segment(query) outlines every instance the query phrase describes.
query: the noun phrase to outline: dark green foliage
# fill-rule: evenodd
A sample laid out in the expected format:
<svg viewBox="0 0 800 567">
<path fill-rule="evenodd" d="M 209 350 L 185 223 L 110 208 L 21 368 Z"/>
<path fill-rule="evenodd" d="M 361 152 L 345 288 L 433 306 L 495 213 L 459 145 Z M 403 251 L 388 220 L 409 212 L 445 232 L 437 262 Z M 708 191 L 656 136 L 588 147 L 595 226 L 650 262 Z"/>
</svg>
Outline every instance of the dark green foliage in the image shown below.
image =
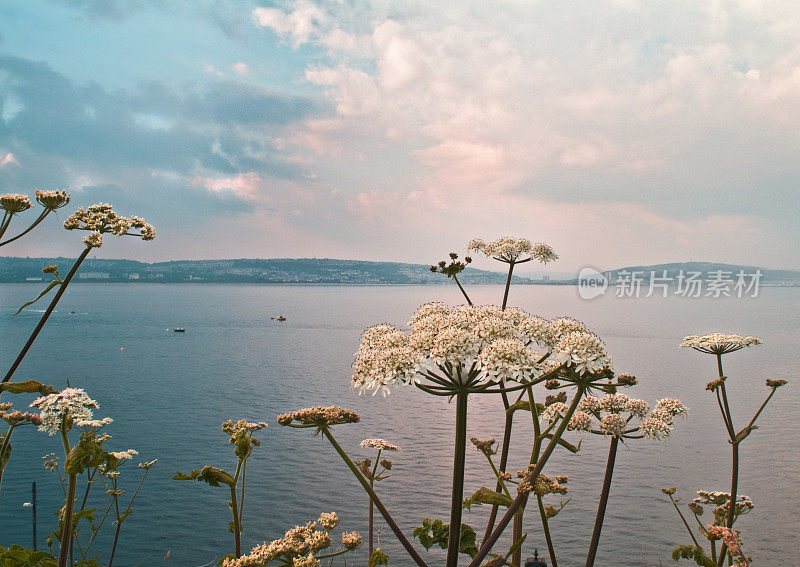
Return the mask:
<svg viewBox="0 0 800 567">
<path fill-rule="evenodd" d="M 716 567 L 715 561 L 707 556 L 704 552 L 702 548 L 691 545 L 680 545 L 673 551 L 672 556 L 673 560 L 677 562 L 681 559 L 694 559 L 695 563 L 703 567 Z"/>
<path fill-rule="evenodd" d="M 435 544 L 443 549 L 447 549 L 448 545 L 449 525 L 444 523 L 439 519 L 432 521 L 427 518 L 423 520 L 422 525 L 414 530 L 413 536 L 417 538 L 424 547 L 428 550 Z M 473 557 L 477 554 L 478 550 L 476 546 L 476 534 L 473 528 L 466 524 L 462 524 L 461 529 L 459 551 Z"/>
</svg>

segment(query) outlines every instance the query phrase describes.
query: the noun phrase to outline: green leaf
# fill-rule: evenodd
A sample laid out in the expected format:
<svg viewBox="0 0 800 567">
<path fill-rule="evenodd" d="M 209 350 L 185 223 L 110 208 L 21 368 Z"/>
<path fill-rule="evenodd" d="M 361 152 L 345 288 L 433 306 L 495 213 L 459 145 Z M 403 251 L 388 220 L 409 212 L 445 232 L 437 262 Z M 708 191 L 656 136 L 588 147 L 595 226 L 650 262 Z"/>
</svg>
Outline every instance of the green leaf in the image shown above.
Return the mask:
<svg viewBox="0 0 800 567">
<path fill-rule="evenodd" d="M 696 564 L 702 567 L 716 567 L 716 562 L 707 556 L 702 548 L 692 545 L 681 545 L 674 549 L 672 555 L 673 560 L 677 562 L 681 559 L 694 559 Z"/>
<path fill-rule="evenodd" d="M 459 546 L 459 552 L 464 553 L 470 556 L 470 558 L 474 558 L 478 552 L 476 545 L 476 534 L 474 529 L 470 526 L 462 523 Z"/>
<path fill-rule="evenodd" d="M 485 487 L 482 487 L 469 498 L 464 500 L 463 505 L 464 508 L 471 509 L 472 505 L 488 504 L 509 507 L 513 501 L 506 495 Z"/>
<path fill-rule="evenodd" d="M 510 548 L 508 552 L 505 557 L 506 560 L 513 555 L 514 552 L 521 547 L 527 537 L 527 532 L 522 537 L 517 540 Z"/>
<path fill-rule="evenodd" d="M 35 551 L 16 545 L 11 545 L 6 549 L 0 548 L 0 567 L 57 567 L 58 563 L 55 557 L 48 553 L 43 551 Z"/>
<path fill-rule="evenodd" d="M 381 548 L 375 549 L 370 557 L 370 562 L 372 566 L 379 565 L 388 565 L 389 556 L 382 552 Z"/>
<path fill-rule="evenodd" d="M 40 293 L 38 297 L 31 301 L 26 303 L 20 307 L 18 311 L 14 315 L 19 314 L 24 308 L 33 304 L 46 295 L 50 291 L 55 287 L 61 285 L 61 282 L 57 280 L 52 280 L 49 284 L 45 289 L 45 290 Z"/>
<path fill-rule="evenodd" d="M 213 487 L 218 487 L 222 485 L 235 486 L 235 481 L 234 477 L 224 470 L 209 465 L 201 469 L 192 470 L 189 475 L 178 471 L 173 480 L 197 480 L 208 484 Z"/>
<path fill-rule="evenodd" d="M 0 384 L 0 392 L 7 391 L 14 394 L 25 393 L 38 393 L 42 396 L 58 392 L 51 386 L 32 380 L 26 380 L 19 382 L 7 382 Z"/>
</svg>

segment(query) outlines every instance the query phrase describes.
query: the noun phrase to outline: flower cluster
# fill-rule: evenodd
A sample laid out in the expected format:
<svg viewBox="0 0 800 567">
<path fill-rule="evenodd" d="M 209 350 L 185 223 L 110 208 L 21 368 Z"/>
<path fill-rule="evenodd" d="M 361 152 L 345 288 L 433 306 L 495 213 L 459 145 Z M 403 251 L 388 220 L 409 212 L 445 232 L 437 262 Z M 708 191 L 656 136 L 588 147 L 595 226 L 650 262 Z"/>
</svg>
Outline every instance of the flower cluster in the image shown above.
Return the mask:
<svg viewBox="0 0 800 567">
<path fill-rule="evenodd" d="M 487 383 L 502 383 L 508 380 L 523 383 L 532 380 L 561 364 L 580 374 L 600 372 L 610 368 L 611 360 L 601 340 L 576 321 L 563 318 L 550 322 L 517 309 L 503 310 L 496 306 L 462 306 L 449 307 L 441 303 L 427 303 L 420 307 L 409 322 L 410 331 L 406 333 L 388 324 L 375 325 L 364 332 L 353 365 L 352 386 L 362 392 L 367 391 L 387 393 L 391 385 L 416 383 L 441 370 L 452 381 L 463 382 L 465 373 L 479 373 L 477 380 Z M 550 355 L 543 355 L 534 350 L 535 346 L 543 347 Z"/>
<path fill-rule="evenodd" d="M 42 424 L 37 428 L 41 431 L 46 431 L 51 435 L 56 433 L 62 428 L 62 423 L 68 428 L 74 423 L 83 420 L 92 420 L 92 408 L 99 408 L 97 402 L 89 397 L 83 389 L 68 388 L 59 392 L 40 397 L 34 400 L 29 406 L 41 409 Z"/>
<path fill-rule="evenodd" d="M 324 407 L 323 405 L 311 408 L 305 408 L 300 410 L 279 415 L 277 418 L 278 423 L 285 426 L 291 425 L 295 421 L 301 426 L 314 426 L 321 427 L 339 424 L 356 423 L 360 421 L 360 417 L 356 412 L 346 409 L 334 406 Z"/>
<path fill-rule="evenodd" d="M 517 476 L 524 479 L 518 486 L 518 492 L 523 493 L 532 491 L 539 496 L 544 496 L 548 494 L 567 494 L 567 489 L 566 485 L 568 480 L 568 476 L 557 476 L 554 478 L 544 474 L 540 474 L 532 481 L 527 478 L 530 474 L 535 466 L 531 465 L 528 470 L 522 471 L 518 471 Z"/>
<path fill-rule="evenodd" d="M 542 243 L 533 244 L 526 238 L 502 237 L 494 241 L 487 243 L 481 239 L 472 239 L 467 246 L 467 250 L 482 252 L 485 256 L 509 263 L 514 262 L 527 261 L 531 259 L 535 259 L 545 264 L 559 258 L 550 246 Z"/>
<path fill-rule="evenodd" d="M 70 196 L 66 190 L 36 190 L 35 192 L 36 200 L 46 209 L 52 211 L 66 206 L 70 201 Z"/>
<path fill-rule="evenodd" d="M 314 554 L 333 546 L 333 541 L 329 534 L 338 525 L 338 518 L 335 513 L 322 514 L 316 522 L 310 522 L 303 526 L 297 526 L 287 531 L 283 538 L 254 547 L 249 554 L 236 559 L 224 559 L 222 567 L 261 567 L 273 561 L 280 561 L 284 564 L 296 567 L 316 567 L 320 565 L 320 561 Z M 347 532 L 342 534 L 342 544 L 346 550 L 351 551 L 361 546 L 363 541 L 360 535 L 355 532 Z"/>
<path fill-rule="evenodd" d="M 567 430 L 584 431 L 616 437 L 622 437 L 637 430 L 635 425 L 628 425 L 635 417 L 642 420 L 638 428 L 643 437 L 654 439 L 663 439 L 668 437 L 674 425 L 674 417 L 685 417 L 688 410 L 678 399 L 666 398 L 658 401 L 652 411 L 646 401 L 630 397 L 620 392 L 599 398 L 589 395 L 581 399 L 567 426 Z M 541 416 L 545 421 L 552 422 L 565 416 L 568 406 L 562 402 L 556 402 L 546 407 Z"/>
<path fill-rule="evenodd" d="M 154 227 L 135 215 L 129 218 L 118 215 L 113 211 L 110 204 L 99 203 L 91 206 L 86 210 L 81 207 L 66 219 L 63 227 L 69 230 L 85 230 L 92 232 L 82 241 L 90 248 L 102 246 L 102 234 L 109 233 L 120 236 L 125 235 L 138 236 L 145 240 L 152 240 L 156 237 Z M 127 232 L 131 229 L 139 229 L 139 234 Z"/>
<path fill-rule="evenodd" d="M 17 410 L 12 410 L 12 403 L 0 403 L 0 419 L 6 421 L 9 425 L 14 427 L 28 423 L 39 426 L 42 424 L 42 417 L 38 414 L 30 412 L 21 412 Z"/>
<path fill-rule="evenodd" d="M 700 504 L 709 504 L 717 506 L 713 512 L 714 516 L 722 523 L 726 522 L 730 507 L 730 493 L 717 491 L 709 491 L 697 490 L 698 497 L 694 499 L 694 502 Z M 735 507 L 735 516 L 745 515 L 754 509 L 754 505 L 750 497 L 743 495 L 738 495 Z"/>
<path fill-rule="evenodd" d="M 26 211 L 32 207 L 28 195 L 7 193 L 7 194 L 0 195 L 0 209 L 3 209 L 7 213 L 14 214 Z"/>
<path fill-rule="evenodd" d="M 472 436 L 470 440 L 477 449 L 487 456 L 493 455 L 497 453 L 496 440 L 493 438 L 484 441 Z"/>
<path fill-rule="evenodd" d="M 396 445 L 391 444 L 384 440 L 375 438 L 376 439 L 364 439 L 360 444 L 361 447 L 373 448 L 382 451 L 400 451 L 400 447 Z"/>
<path fill-rule="evenodd" d="M 686 336 L 680 346 L 682 348 L 691 348 L 700 352 L 718 355 L 734 352 L 743 348 L 757 345 L 761 343 L 760 339 L 751 336 L 745 337 L 738 335 L 721 333 L 717 332 L 712 334 L 701 336 L 694 335 Z"/>
<path fill-rule="evenodd" d="M 727 527 L 715 525 L 707 525 L 707 532 L 709 540 L 722 540 L 727 547 L 733 557 L 738 559 L 736 565 L 749 565 L 748 559 L 744 554 L 741 548 L 741 542 L 739 536 L 739 531 Z"/>
</svg>

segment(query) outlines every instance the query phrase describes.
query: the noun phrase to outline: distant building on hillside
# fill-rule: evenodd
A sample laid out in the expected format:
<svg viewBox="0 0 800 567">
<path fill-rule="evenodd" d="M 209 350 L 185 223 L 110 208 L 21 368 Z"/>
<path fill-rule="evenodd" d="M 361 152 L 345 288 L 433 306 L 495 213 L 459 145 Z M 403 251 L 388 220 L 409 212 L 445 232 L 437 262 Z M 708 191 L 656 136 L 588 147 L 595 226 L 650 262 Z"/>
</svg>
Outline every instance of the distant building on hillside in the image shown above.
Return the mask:
<svg viewBox="0 0 800 567">
<path fill-rule="evenodd" d="M 106 272 L 83 272 L 78 274 L 79 279 L 110 279 L 110 273 Z"/>
</svg>

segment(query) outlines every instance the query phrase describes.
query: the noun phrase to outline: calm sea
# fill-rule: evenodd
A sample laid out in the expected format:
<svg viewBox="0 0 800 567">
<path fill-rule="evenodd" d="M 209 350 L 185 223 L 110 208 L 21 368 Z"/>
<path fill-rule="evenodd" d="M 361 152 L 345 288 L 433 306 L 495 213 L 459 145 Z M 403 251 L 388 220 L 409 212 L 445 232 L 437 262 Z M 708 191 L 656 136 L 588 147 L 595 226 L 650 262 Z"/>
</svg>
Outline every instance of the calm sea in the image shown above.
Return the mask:
<svg viewBox="0 0 800 567">
<path fill-rule="evenodd" d="M 359 411 L 363 421 L 336 429 L 340 442 L 357 458 L 371 455 L 357 444 L 366 437 L 381 437 L 401 446 L 391 478 L 379 484 L 379 492 L 408 535 L 426 517 L 447 519 L 454 406 L 411 388 L 398 388 L 387 397 L 359 397 L 349 389 L 349 367 L 363 328 L 384 321 L 403 325 L 420 303 L 431 300 L 460 303 L 457 290 L 449 287 L 280 287 L 242 285 L 73 284 L 15 377 L 31 378 L 62 386 L 66 383 L 85 389 L 101 406 L 95 415 L 112 417 L 110 449 L 138 449 L 141 460 L 158 459 L 124 528 L 115 565 L 160 565 L 168 551 L 171 565 L 200 566 L 232 550 L 225 489 L 170 479 L 175 473 L 209 464 L 231 469 L 236 463 L 219 424 L 230 418 L 269 421 L 248 468 L 244 548 L 282 536 L 285 529 L 316 518 L 320 512 L 337 511 L 343 528 L 366 534 L 367 499 L 329 444 L 305 430 L 281 428 L 274 420 L 278 413 L 318 404 L 336 404 Z M 641 385 L 628 392 L 651 402 L 665 396 L 680 397 L 691 409 L 690 418 L 680 424 L 669 442 L 632 441 L 619 452 L 597 565 L 612 566 L 670 565 L 671 548 L 690 541 L 661 488 L 675 485 L 686 503 L 697 489 L 729 490 L 729 448 L 715 401 L 703 388 L 717 373 L 713 357 L 677 348 L 683 335 L 722 331 L 759 336 L 765 344 L 724 357 L 734 417 L 740 427 L 749 420 L 767 393 L 764 378 L 788 378 L 793 383 L 780 390 L 743 446 L 740 490 L 752 498 L 757 508 L 739 522 L 746 552 L 755 558 L 754 565 L 800 565 L 796 536 L 800 523 L 800 456 L 798 365 L 800 288 L 765 288 L 757 299 L 638 298 L 581 300 L 573 287 L 530 286 L 513 288 L 510 303 L 546 317 L 570 315 L 580 319 L 606 340 L 618 370 L 637 374 Z M 14 451 L 0 495 L 0 545 L 31 543 L 31 511 L 21 505 L 30 499 L 31 480 L 39 484 L 39 546 L 54 527 L 62 493 L 56 477 L 42 468 L 41 455 L 61 451 L 58 439 L 27 428 L 14 433 Z M 550 473 L 569 475 L 570 503 L 552 523 L 562 566 L 583 565 L 609 445 L 603 437 L 587 436 L 578 455 L 558 451 L 548 466 Z M 15 308 L 39 293 L 35 284 L 0 285 L 0 349 L 6 362 L 14 357 L 42 313 L 32 309 L 12 318 Z M 501 401 L 484 395 L 471 400 L 469 435 L 485 438 L 502 436 Z M 469 446 L 467 491 L 494 485 L 484 459 Z M 532 430 L 523 418 L 516 429 L 512 471 L 524 467 Z M 411 565 L 389 529 L 381 527 L 380 544 L 396 566 Z M 538 521 L 530 509 L 524 555 L 545 548 Z M 471 290 L 476 303 L 499 303 L 501 287 L 485 286 Z M 487 510 L 466 511 L 464 520 L 482 532 Z M 140 472 L 130 462 L 120 477 L 131 492 Z M 94 546 L 101 561 L 106 562 L 112 525 L 105 527 L 106 536 Z M 433 551 L 427 555 L 438 565 L 443 554 Z M 187 328 L 185 335 L 170 332 L 176 325 Z M 98 490 L 95 505 L 102 505 L 104 495 Z M 269 318 L 285 314 L 285 323 Z M 356 563 L 367 563 L 362 550 Z"/>
</svg>

